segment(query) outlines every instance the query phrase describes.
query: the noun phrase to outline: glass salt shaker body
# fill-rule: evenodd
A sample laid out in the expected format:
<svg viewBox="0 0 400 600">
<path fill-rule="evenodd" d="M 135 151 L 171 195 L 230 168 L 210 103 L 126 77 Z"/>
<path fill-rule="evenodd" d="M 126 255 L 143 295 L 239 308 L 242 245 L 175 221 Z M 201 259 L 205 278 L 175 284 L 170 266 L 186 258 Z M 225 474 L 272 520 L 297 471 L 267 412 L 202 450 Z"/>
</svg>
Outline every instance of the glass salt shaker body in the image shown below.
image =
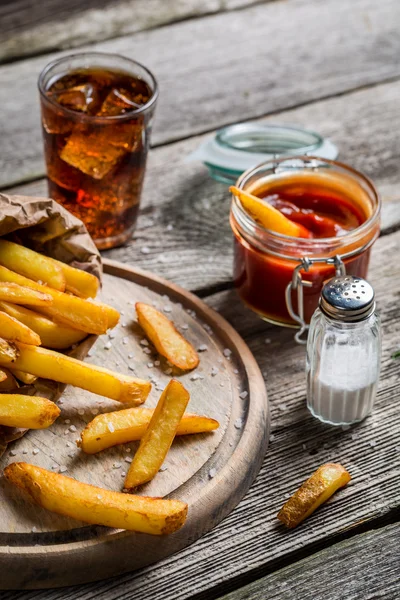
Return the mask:
<svg viewBox="0 0 400 600">
<path fill-rule="evenodd" d="M 325 285 L 321 295 L 320 306 L 315 312 L 311 321 L 307 344 L 306 372 L 307 376 L 307 405 L 311 413 L 320 420 L 332 425 L 347 425 L 361 421 L 372 412 L 376 394 L 380 371 L 381 353 L 381 336 L 379 315 L 375 311 L 374 291 L 369 283 L 361 278 L 349 276 L 342 276 L 334 278 Z"/>
</svg>

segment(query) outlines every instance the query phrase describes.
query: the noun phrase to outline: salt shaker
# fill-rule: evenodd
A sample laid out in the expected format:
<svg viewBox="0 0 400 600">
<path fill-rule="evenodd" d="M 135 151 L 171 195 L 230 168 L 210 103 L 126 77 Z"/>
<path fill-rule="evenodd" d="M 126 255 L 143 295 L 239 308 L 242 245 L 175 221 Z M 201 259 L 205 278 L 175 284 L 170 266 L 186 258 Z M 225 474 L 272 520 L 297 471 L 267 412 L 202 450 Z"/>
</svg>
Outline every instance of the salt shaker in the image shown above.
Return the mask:
<svg viewBox="0 0 400 600">
<path fill-rule="evenodd" d="M 306 368 L 307 382 L 307 405 L 311 413 L 323 422 L 333 425 L 347 425 L 361 421 L 372 411 L 376 394 L 380 371 L 381 345 L 380 318 L 375 311 L 374 289 L 367 281 L 359 277 L 346 275 L 335 277 L 325 284 L 322 290 L 319 306 L 313 315 L 308 336 Z"/>
</svg>

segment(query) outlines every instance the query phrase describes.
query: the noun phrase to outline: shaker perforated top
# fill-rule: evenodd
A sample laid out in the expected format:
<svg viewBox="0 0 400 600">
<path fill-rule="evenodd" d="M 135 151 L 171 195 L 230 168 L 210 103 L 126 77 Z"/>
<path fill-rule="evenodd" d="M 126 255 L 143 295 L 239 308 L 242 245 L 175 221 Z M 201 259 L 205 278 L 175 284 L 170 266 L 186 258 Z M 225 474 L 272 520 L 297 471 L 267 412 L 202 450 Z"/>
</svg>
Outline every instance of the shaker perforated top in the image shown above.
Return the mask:
<svg viewBox="0 0 400 600">
<path fill-rule="evenodd" d="M 336 320 L 349 322 L 359 321 L 365 319 L 373 313 L 375 308 L 375 296 L 373 288 L 367 281 L 362 278 L 349 275 L 335 277 L 325 284 L 322 290 L 320 302 L 320 308 L 326 315 Z"/>
</svg>

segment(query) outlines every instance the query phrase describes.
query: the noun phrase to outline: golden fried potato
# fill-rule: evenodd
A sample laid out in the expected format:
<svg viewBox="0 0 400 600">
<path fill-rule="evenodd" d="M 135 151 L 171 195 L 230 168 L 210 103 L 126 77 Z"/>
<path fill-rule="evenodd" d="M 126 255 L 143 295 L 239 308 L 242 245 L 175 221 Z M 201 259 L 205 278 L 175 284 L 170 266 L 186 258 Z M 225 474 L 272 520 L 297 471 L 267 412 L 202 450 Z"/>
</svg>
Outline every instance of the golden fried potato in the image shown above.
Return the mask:
<svg viewBox="0 0 400 600">
<path fill-rule="evenodd" d="M 6 368 L 2 367 L 0 371 L 0 393 L 9 393 L 14 392 L 19 389 L 19 385 L 16 379 L 10 370 Z"/>
<path fill-rule="evenodd" d="M 266 229 L 286 235 L 301 238 L 311 238 L 311 232 L 302 225 L 294 222 L 287 218 L 284 214 L 267 202 L 237 187 L 231 186 L 229 189 L 231 193 L 238 197 L 244 209 L 252 218 Z"/>
<path fill-rule="evenodd" d="M 83 340 L 88 334 L 84 332 L 62 325 L 53 321 L 49 318 L 34 311 L 21 306 L 14 305 L 7 302 L 0 302 L 0 310 L 13 317 L 32 330 L 39 336 L 44 347 L 56 349 L 65 349 Z"/>
<path fill-rule="evenodd" d="M 5 468 L 4 473 L 7 480 L 25 492 L 29 498 L 47 510 L 85 522 L 114 528 L 130 530 L 155 535 L 170 534 L 181 528 L 187 517 L 187 504 L 178 500 L 135 496 L 107 490 L 80 482 L 68 477 L 25 463 L 12 463 Z"/>
<path fill-rule="evenodd" d="M 106 332 L 109 326 L 109 317 L 105 305 L 96 304 L 93 302 L 67 294 L 39 284 L 20 275 L 0 265 L 0 282 L 10 282 L 27 287 L 50 296 L 52 301 L 51 306 L 36 308 L 39 312 L 51 317 L 69 327 L 93 334 L 100 335 Z M 110 308 L 112 315 L 112 323 L 115 319 L 114 314 L 115 310 Z M 0 300 L 7 300 L 6 298 L 2 298 L 0 294 Z"/>
<path fill-rule="evenodd" d="M 0 425 L 23 428 L 36 429 L 44 429 L 50 426 L 56 420 L 60 413 L 60 409 L 54 403 L 47 399 L 37 396 L 29 396 L 15 393 L 9 394 L 3 392 L 0 396 Z"/>
<path fill-rule="evenodd" d="M 41 307 L 45 306 L 46 307 L 52 305 L 52 298 L 49 294 L 13 283 L 0 282 L 0 301 L 7 301 L 16 304 L 23 304 Z"/>
<path fill-rule="evenodd" d="M 9 342 L 0 337 L 0 367 L 8 366 L 15 361 L 19 353 L 18 349 L 13 342 Z"/>
<path fill-rule="evenodd" d="M 15 318 L 0 310 L 0 331 L 3 338 L 9 341 L 18 341 L 33 345 L 41 345 L 41 340 L 38 334 Z"/>
<path fill-rule="evenodd" d="M 15 369 L 37 376 L 72 385 L 121 402 L 136 405 L 142 404 L 146 400 L 151 388 L 150 382 L 112 372 L 104 368 L 89 364 L 57 352 L 40 347 L 17 343 L 17 350 L 11 366 Z M 9 365 L 7 351 L 4 357 L 0 346 L 0 367 Z"/>
<path fill-rule="evenodd" d="M 16 378 L 20 381 L 26 385 L 30 385 L 34 383 L 38 378 L 38 377 L 29 373 L 26 373 L 17 369 L 14 369 L 10 367 L 10 369 Z"/>
<path fill-rule="evenodd" d="M 189 393 L 178 380 L 171 380 L 163 392 L 140 444 L 139 448 L 135 455 L 125 480 L 125 487 L 130 490 L 150 480 L 156 475 L 166 456 L 174 439 L 178 427 L 190 398 Z"/>
<path fill-rule="evenodd" d="M 142 303 L 136 303 L 136 310 L 139 324 L 144 329 L 145 333 L 160 354 L 165 357 L 174 365 L 183 370 L 190 370 L 195 368 L 199 363 L 198 355 L 192 346 L 177 330 L 172 322 L 166 317 L 152 306 Z"/>
<path fill-rule="evenodd" d="M 86 454 L 94 454 L 100 451 L 113 446 L 141 439 L 145 433 L 147 428 L 154 413 L 154 409 L 143 407 L 136 407 L 108 413 L 104 413 L 97 416 L 88 424 L 81 434 L 81 440 L 77 443 Z M 219 427 L 218 421 L 208 417 L 185 413 L 179 424 L 175 435 L 182 435 L 200 433 L 213 431 Z"/>
<path fill-rule="evenodd" d="M 0 239 L 0 264 L 7 268 L 35 281 L 40 282 L 50 287 L 63 292 L 65 290 L 66 280 L 64 275 L 62 269 L 49 258 L 18 244 L 6 240 Z"/>
<path fill-rule="evenodd" d="M 100 283 L 97 277 L 81 269 L 75 268 L 60 261 L 51 258 L 50 260 L 61 269 L 65 278 L 65 291 L 66 291 L 82 298 L 95 298 L 99 289 Z"/>
<path fill-rule="evenodd" d="M 289 528 L 294 528 L 315 511 L 318 507 L 329 499 L 337 489 L 343 487 L 351 480 L 351 476 L 342 465 L 333 463 L 327 463 L 318 468 L 312 475 L 295 493 L 284 505 L 278 514 L 278 518 Z"/>
</svg>

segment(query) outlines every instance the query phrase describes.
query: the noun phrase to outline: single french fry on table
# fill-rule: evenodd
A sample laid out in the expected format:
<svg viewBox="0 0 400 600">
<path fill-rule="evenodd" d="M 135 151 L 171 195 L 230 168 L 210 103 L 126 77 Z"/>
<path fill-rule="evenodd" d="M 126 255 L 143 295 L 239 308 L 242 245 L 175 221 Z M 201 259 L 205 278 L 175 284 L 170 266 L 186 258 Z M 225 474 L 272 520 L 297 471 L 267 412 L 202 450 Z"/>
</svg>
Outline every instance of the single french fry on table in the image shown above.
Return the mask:
<svg viewBox="0 0 400 600">
<path fill-rule="evenodd" d="M 138 449 L 131 464 L 125 480 L 125 488 L 132 490 L 138 486 L 151 480 L 158 472 L 170 448 L 190 398 L 189 393 L 179 381 L 173 379 L 167 385 L 160 398 L 145 433 L 142 438 Z"/>
<path fill-rule="evenodd" d="M 139 324 L 143 329 L 145 333 L 160 354 L 165 357 L 174 365 L 183 370 L 190 370 L 195 368 L 199 363 L 198 355 L 193 347 L 177 330 L 172 322 L 160 312 L 153 307 L 144 303 L 136 303 L 136 310 Z"/>
<path fill-rule="evenodd" d="M 12 427 L 35 429 L 43 429 L 47 428 L 56 420 L 60 413 L 60 410 L 56 404 L 45 398 L 14 393 L 10 394 L 3 392 L 0 396 L 0 425 Z"/>
<path fill-rule="evenodd" d="M 0 367 L 6 367 L 11 365 L 16 359 L 18 355 L 18 350 L 14 343 L 0 338 L 0 356 L 1 362 Z"/>
<path fill-rule="evenodd" d="M 100 283 L 96 276 L 85 271 L 84 270 L 73 267 L 62 262 L 51 258 L 50 260 L 61 269 L 65 278 L 65 291 L 66 291 L 82 298 L 95 298 L 98 292 Z"/>
<path fill-rule="evenodd" d="M 13 369 L 10 365 L 10 369 L 15 377 L 20 381 L 26 385 L 32 385 L 38 378 L 37 376 L 15 369 Z"/>
<path fill-rule="evenodd" d="M 25 307 L 16 305 L 6 302 L 0 302 L 0 310 L 4 312 L 29 328 L 33 331 L 40 337 L 41 343 L 44 347 L 55 349 L 66 349 L 75 344 L 83 340 L 88 334 L 84 332 L 65 326 L 55 322 L 49 318 Z"/>
<path fill-rule="evenodd" d="M 15 283 L 5 282 L 0 282 L 0 301 L 7 301 L 16 304 L 31 305 L 39 307 L 49 307 L 52 303 L 52 298 L 50 294 L 39 291 L 27 286 L 23 286 Z"/>
<path fill-rule="evenodd" d="M 352 479 L 348 472 L 342 465 L 333 463 L 327 463 L 318 468 L 311 476 L 295 493 L 284 505 L 278 514 L 278 519 L 289 528 L 294 528 L 315 511 L 318 507 L 329 499 L 333 495 L 335 491 L 344 486 Z"/>
<path fill-rule="evenodd" d="M 69 477 L 51 472 L 29 464 L 16 462 L 7 466 L 4 471 L 4 475 L 9 482 L 22 490 L 29 498 L 40 506 L 50 511 L 88 523 L 156 535 L 170 534 L 178 530 L 184 524 L 187 514 L 187 504 L 178 500 L 144 497 L 126 494 L 107 490 L 77 481 Z"/>
<path fill-rule="evenodd" d="M 7 368 L 2 367 L 0 370 L 0 393 L 9 393 L 14 392 L 19 389 L 19 384 L 11 371 Z"/>
<path fill-rule="evenodd" d="M 7 346 L 4 352 L 4 357 L 0 344 L 0 368 L 8 365 L 13 368 L 40 377 L 75 386 L 120 402 L 135 405 L 141 404 L 146 400 L 151 388 L 151 383 L 147 381 L 125 375 L 118 374 L 98 366 L 89 364 L 57 352 L 40 347 L 17 343 L 15 349 L 14 357 L 9 358 Z"/>
<path fill-rule="evenodd" d="M 0 265 L 0 282 L 11 282 L 51 296 L 52 302 L 51 306 L 36 308 L 39 312 L 51 317 L 65 325 L 91 334 L 101 335 L 106 332 L 109 327 L 115 326 L 115 321 L 118 315 L 118 311 L 103 304 L 98 304 L 69 294 L 63 293 L 43 285 L 37 283 Z M 1 298 L 0 294 L 0 300 L 8 300 L 5 298 Z"/>
<path fill-rule="evenodd" d="M 33 345 L 40 345 L 41 341 L 40 336 L 34 331 L 14 317 L 0 310 L 0 333 L 3 338 L 9 341 L 18 341 Z"/>
<path fill-rule="evenodd" d="M 139 440 L 143 437 L 154 413 L 154 409 L 143 407 L 136 407 L 108 413 L 103 413 L 95 417 L 86 427 L 81 434 L 81 440 L 77 443 L 86 454 L 94 454 L 100 451 L 113 446 Z M 176 435 L 181 435 L 211 432 L 219 427 L 219 422 L 209 417 L 185 413 L 179 423 L 176 431 Z"/>
<path fill-rule="evenodd" d="M 0 239 L 0 264 L 7 268 L 35 281 L 40 282 L 50 287 L 63 292 L 66 286 L 66 279 L 62 270 L 59 265 L 55 263 L 49 258 L 43 255 L 16 243 Z"/>
</svg>

